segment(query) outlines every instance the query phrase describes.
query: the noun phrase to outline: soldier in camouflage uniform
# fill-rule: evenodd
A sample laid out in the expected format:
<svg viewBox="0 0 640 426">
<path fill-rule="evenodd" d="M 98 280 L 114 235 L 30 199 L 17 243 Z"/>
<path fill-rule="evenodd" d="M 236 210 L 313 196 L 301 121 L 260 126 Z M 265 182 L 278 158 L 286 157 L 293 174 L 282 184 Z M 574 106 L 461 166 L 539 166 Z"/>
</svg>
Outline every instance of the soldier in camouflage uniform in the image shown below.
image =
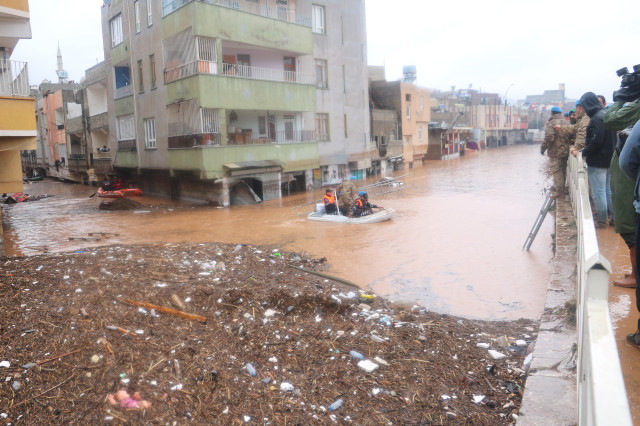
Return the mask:
<svg viewBox="0 0 640 426">
<path fill-rule="evenodd" d="M 589 116 L 587 115 L 582 107 L 578 102 L 576 105 L 576 113 L 577 123 L 572 127 L 567 130 L 570 136 L 575 137 L 575 143 L 570 151 L 573 156 L 576 157 L 578 152 L 585 148 L 585 144 L 586 134 L 586 130 L 590 120 Z"/>
<path fill-rule="evenodd" d="M 339 201 L 341 209 L 346 213 L 343 214 L 351 216 L 352 210 L 354 206 L 354 203 L 358 193 L 357 189 L 354 183 L 356 179 L 356 176 L 351 176 L 349 180 L 345 181 L 337 188 L 337 192 L 339 197 Z"/>
<path fill-rule="evenodd" d="M 552 114 L 546 126 L 544 140 L 541 147 L 541 154 L 544 155 L 545 151 L 548 151 L 549 161 L 549 170 L 553 177 L 554 185 L 551 198 L 556 198 L 564 193 L 566 177 L 566 169 L 570 146 L 568 133 L 564 130 L 571 126 L 567 121 L 563 119 L 562 111 L 559 107 L 555 106 L 550 110 Z M 559 126 L 561 130 L 556 130 Z"/>
</svg>

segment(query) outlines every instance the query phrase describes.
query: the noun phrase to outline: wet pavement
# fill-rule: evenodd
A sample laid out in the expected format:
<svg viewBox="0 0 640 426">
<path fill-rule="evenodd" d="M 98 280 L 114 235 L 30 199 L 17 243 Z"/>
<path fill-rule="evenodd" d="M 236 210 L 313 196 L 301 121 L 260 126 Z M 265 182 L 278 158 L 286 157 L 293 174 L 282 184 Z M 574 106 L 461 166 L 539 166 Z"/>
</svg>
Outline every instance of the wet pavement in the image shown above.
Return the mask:
<svg viewBox="0 0 640 426">
<path fill-rule="evenodd" d="M 639 314 L 636 306 L 635 289 L 624 289 L 611 284 L 609 288 L 609 305 L 620 359 L 620 363 L 625 383 L 631 413 L 634 424 L 640 424 L 640 350 L 626 343 L 626 335 L 635 332 L 637 328 Z M 613 272 L 610 277 L 610 283 L 617 279 L 623 278 L 625 274 L 631 273 L 631 268 L 628 248 L 620 236 L 614 232 L 613 227 L 609 227 L 605 229 L 597 229 L 598 242 L 601 253 L 610 261 Z"/>
<path fill-rule="evenodd" d="M 417 303 L 437 312 L 479 319 L 537 319 L 543 308 L 553 255 L 551 246 L 552 220 L 546 219 L 529 253 L 520 250 L 543 202 L 543 159 L 536 146 L 525 145 L 496 148 L 446 161 L 432 161 L 396 175 L 408 173 L 405 190 L 373 199 L 372 203 L 393 208 L 397 215 L 389 222 L 365 225 L 339 224 L 309 221 L 295 214 L 294 206 L 321 198 L 322 191 L 299 194 L 254 206 L 236 206 L 226 209 L 195 207 L 151 197 L 135 198 L 144 205 L 139 211 L 99 211 L 97 197 L 89 198 L 95 188 L 47 180 L 25 186 L 25 192 L 32 194 L 55 194 L 47 199 L 3 207 L 6 255 L 29 255 L 47 252 L 77 250 L 90 246 L 110 244 L 204 242 L 217 241 L 229 243 L 256 244 L 306 253 L 328 259 L 328 273 L 344 278 L 392 299 Z M 113 232 L 119 236 L 97 242 L 76 240 L 92 232 Z M 357 186 L 377 181 L 372 179 Z"/>
</svg>

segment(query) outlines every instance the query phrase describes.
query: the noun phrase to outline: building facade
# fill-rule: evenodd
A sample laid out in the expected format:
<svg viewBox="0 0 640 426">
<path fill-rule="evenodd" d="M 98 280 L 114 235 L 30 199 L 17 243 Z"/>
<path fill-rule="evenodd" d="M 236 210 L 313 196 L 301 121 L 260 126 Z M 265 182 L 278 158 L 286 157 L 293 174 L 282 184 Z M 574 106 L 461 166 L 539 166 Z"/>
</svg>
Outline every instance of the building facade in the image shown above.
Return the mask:
<svg viewBox="0 0 640 426">
<path fill-rule="evenodd" d="M 23 180 L 21 156 L 21 150 L 33 150 L 36 146 L 36 124 L 33 112 L 35 101 L 30 92 L 27 63 L 13 60 L 11 56 L 19 39 L 31 39 L 31 31 L 29 5 L 27 0 L 0 0 L 0 193 L 23 192 Z"/>
<path fill-rule="evenodd" d="M 227 206 L 233 203 L 233 187 L 244 185 L 262 201 L 281 197 L 282 189 L 305 190 L 331 183 L 354 169 L 368 167 L 369 142 L 366 79 L 366 39 L 363 0 L 344 2 L 336 0 L 223 0 L 133 1 L 113 0 L 103 5 L 102 14 L 108 120 L 108 140 L 114 172 L 142 187 L 146 192 L 183 199 L 206 200 Z"/>
</svg>

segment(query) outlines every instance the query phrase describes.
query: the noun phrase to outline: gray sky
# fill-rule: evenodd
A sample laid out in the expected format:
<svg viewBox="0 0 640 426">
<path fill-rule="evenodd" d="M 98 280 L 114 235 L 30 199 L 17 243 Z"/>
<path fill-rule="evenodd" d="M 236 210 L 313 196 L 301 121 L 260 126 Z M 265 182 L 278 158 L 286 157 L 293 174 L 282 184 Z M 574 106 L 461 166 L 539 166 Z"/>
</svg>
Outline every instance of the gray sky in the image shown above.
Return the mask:
<svg viewBox="0 0 640 426">
<path fill-rule="evenodd" d="M 503 95 L 508 90 L 508 99 L 520 99 L 529 94 L 539 94 L 548 89 L 557 89 L 559 83 L 565 83 L 568 97 L 576 98 L 586 91 L 594 91 L 610 100 L 612 92 L 619 87 L 620 79 L 615 76 L 615 69 L 640 63 L 638 48 L 640 44 L 640 0 L 529 1 L 515 0 L 367 0 L 368 58 L 370 65 L 386 65 L 387 79 L 394 80 L 401 77 L 403 65 L 416 65 L 420 86 L 448 91 L 452 85 L 461 88 L 471 87 Z M 29 0 L 33 39 L 20 41 L 11 59 L 29 62 L 31 84 L 38 85 L 44 78 L 55 81 L 57 43 L 60 42 L 65 67 L 71 80 L 79 81 L 87 69 L 103 59 L 100 16 L 102 0 Z"/>
</svg>

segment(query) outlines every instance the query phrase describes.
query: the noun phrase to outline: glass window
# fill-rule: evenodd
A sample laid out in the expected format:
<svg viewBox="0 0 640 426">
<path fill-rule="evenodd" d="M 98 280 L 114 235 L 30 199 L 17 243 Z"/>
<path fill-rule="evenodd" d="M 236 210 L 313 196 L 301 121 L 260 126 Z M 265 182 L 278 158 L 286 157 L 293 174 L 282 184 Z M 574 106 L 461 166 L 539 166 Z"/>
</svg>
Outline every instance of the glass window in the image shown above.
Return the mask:
<svg viewBox="0 0 640 426">
<path fill-rule="evenodd" d="M 318 88 L 328 88 L 327 69 L 327 60 L 317 59 L 315 60 L 316 72 L 316 84 Z"/>
<path fill-rule="evenodd" d="M 317 113 L 316 116 L 316 132 L 317 140 L 322 141 L 329 141 L 329 129 L 328 122 L 329 118 L 328 114 L 324 113 Z"/>
<path fill-rule="evenodd" d="M 120 116 L 116 118 L 117 135 L 118 141 L 129 140 L 135 140 L 135 122 L 133 113 L 128 115 Z"/>
<path fill-rule="evenodd" d="M 320 34 L 326 34 L 325 25 L 325 7 L 320 5 L 312 5 L 312 32 Z"/>
<path fill-rule="evenodd" d="M 411 106 L 410 104 L 406 104 L 406 113 L 407 119 L 410 119 L 411 117 Z"/>
<path fill-rule="evenodd" d="M 153 149 L 157 148 L 156 141 L 155 118 L 150 118 L 148 119 L 144 119 L 145 143 L 145 147 L 148 149 Z"/>
<path fill-rule="evenodd" d="M 140 9 L 139 1 L 137 0 L 134 3 L 134 9 L 135 29 L 136 33 L 139 33 L 141 30 Z"/>
<path fill-rule="evenodd" d="M 138 60 L 137 62 L 138 70 L 138 89 L 139 93 L 140 93 L 144 92 L 143 75 L 143 69 L 142 60 Z"/>
<path fill-rule="evenodd" d="M 146 0 L 147 16 L 147 26 L 151 26 L 153 22 L 152 21 L 152 0 Z"/>
<path fill-rule="evenodd" d="M 419 126 L 418 129 L 418 140 L 421 141 L 422 141 L 422 126 Z"/>
<path fill-rule="evenodd" d="M 424 97 L 422 96 L 420 96 L 420 110 L 423 111 L 424 109 Z"/>
<path fill-rule="evenodd" d="M 121 13 L 116 16 L 110 21 L 111 37 L 112 47 L 116 46 L 123 42 L 122 19 Z"/>
<path fill-rule="evenodd" d="M 155 58 L 154 54 L 149 55 L 150 72 L 151 82 L 151 89 L 157 88 L 156 87 L 156 65 Z"/>
</svg>

